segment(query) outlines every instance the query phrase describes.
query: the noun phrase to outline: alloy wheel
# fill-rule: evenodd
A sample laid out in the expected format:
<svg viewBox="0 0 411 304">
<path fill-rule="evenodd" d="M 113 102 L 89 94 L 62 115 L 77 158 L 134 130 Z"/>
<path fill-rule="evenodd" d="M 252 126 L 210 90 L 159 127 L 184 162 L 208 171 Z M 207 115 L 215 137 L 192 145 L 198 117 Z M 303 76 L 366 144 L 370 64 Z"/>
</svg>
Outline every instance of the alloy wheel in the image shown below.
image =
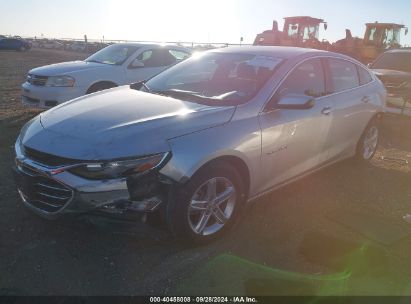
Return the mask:
<svg viewBox="0 0 411 304">
<path fill-rule="evenodd" d="M 192 197 L 188 209 L 188 218 L 190 227 L 195 234 L 200 235 L 211 235 L 221 230 L 231 218 L 235 209 L 236 199 L 236 189 L 231 181 L 224 177 L 216 177 L 208 180 L 199 187 L 197 188 Z"/>
<path fill-rule="evenodd" d="M 363 157 L 365 160 L 369 160 L 374 154 L 377 148 L 379 136 L 379 131 L 377 126 L 372 126 L 371 129 L 370 127 L 364 137 L 363 146 Z"/>
</svg>

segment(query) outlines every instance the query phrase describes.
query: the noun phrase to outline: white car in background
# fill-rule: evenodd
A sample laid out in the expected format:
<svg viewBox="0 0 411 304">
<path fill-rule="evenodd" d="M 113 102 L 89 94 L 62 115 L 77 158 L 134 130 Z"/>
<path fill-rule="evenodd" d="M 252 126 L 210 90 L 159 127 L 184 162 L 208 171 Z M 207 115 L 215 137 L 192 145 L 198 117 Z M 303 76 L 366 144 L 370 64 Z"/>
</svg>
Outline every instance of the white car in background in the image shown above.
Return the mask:
<svg viewBox="0 0 411 304">
<path fill-rule="evenodd" d="M 83 52 L 86 51 L 87 47 L 87 44 L 84 42 L 74 42 L 66 47 L 67 50 L 75 51 L 79 52 Z"/>
<path fill-rule="evenodd" d="M 50 41 L 47 41 L 43 43 L 42 42 L 42 47 L 48 49 L 64 49 L 64 45 L 60 42 L 52 40 L 48 40 Z"/>
<path fill-rule="evenodd" d="M 82 61 L 78 61 L 59 63 L 33 69 L 29 71 L 26 82 L 22 84 L 22 103 L 28 106 L 44 108 L 49 108 L 69 100 L 88 94 L 115 87 L 149 79 L 169 67 L 191 56 L 192 50 L 172 45 L 123 43 L 111 45 L 101 50 Z"/>
</svg>

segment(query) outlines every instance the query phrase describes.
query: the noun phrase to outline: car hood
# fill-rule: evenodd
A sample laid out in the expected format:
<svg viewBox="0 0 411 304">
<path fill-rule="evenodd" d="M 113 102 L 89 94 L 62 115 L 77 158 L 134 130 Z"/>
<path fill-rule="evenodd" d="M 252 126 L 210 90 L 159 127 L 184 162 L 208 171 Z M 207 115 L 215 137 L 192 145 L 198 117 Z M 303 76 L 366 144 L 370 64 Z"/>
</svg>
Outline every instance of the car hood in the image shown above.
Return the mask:
<svg viewBox="0 0 411 304">
<path fill-rule="evenodd" d="M 37 122 L 30 126 L 22 139 L 24 145 L 35 150 L 67 158 L 86 160 L 100 160 L 121 158 L 146 155 L 169 151 L 169 146 L 167 140 L 187 134 L 213 127 L 226 123 L 230 120 L 235 110 L 235 106 L 227 107 L 214 107 L 183 101 L 168 97 L 146 93 L 130 89 L 127 85 L 76 99 L 68 102 L 41 114 Z"/>
<path fill-rule="evenodd" d="M 410 81 L 411 79 L 411 72 L 402 71 L 385 69 L 374 69 L 372 70 L 382 81 L 390 79 L 395 80 L 401 80 L 406 81 L 404 80 Z"/>
<path fill-rule="evenodd" d="M 79 72 L 85 70 L 99 69 L 103 69 L 109 67 L 108 65 L 99 63 L 80 61 L 74 61 L 70 62 L 66 62 L 49 65 L 37 68 L 30 70 L 29 74 L 34 74 L 40 76 L 55 76 L 68 75 Z"/>
</svg>

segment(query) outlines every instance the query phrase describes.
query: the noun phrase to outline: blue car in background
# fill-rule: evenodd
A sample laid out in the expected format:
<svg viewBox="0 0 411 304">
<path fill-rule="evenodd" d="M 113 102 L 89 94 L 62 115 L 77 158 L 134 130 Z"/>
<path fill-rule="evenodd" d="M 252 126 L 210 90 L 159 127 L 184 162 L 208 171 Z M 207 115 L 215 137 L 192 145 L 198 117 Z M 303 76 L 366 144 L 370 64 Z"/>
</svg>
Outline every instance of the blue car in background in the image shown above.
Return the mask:
<svg viewBox="0 0 411 304">
<path fill-rule="evenodd" d="M 3 36 L 0 36 L 0 50 L 8 50 L 25 51 L 29 50 L 32 46 L 26 40 L 19 38 L 11 38 Z"/>
</svg>

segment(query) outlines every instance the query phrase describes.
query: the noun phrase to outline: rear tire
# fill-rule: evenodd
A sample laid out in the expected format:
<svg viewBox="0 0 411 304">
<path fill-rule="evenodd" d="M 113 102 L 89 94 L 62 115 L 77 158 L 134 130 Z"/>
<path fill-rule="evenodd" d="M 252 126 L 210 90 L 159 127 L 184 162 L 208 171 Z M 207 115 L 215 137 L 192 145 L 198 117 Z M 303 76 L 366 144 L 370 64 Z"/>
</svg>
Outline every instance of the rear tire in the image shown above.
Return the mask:
<svg viewBox="0 0 411 304">
<path fill-rule="evenodd" d="M 112 88 L 117 87 L 117 85 L 113 83 L 107 82 L 101 82 L 99 83 L 94 84 L 87 90 L 86 94 L 91 94 L 100 91 Z"/>
<path fill-rule="evenodd" d="M 167 205 L 166 216 L 166 221 L 170 230 L 176 238 L 192 243 L 199 244 L 206 244 L 220 237 L 236 223 L 239 218 L 244 205 L 245 199 L 244 185 L 237 171 L 230 165 L 224 162 L 216 161 L 199 170 L 191 179 L 191 180 L 180 188 L 175 190 L 172 194 Z"/>
<path fill-rule="evenodd" d="M 380 123 L 377 118 L 373 118 L 367 126 L 362 135 L 357 145 L 356 160 L 362 163 L 366 163 L 370 162 L 378 148 L 380 140 L 381 132 Z"/>
</svg>

